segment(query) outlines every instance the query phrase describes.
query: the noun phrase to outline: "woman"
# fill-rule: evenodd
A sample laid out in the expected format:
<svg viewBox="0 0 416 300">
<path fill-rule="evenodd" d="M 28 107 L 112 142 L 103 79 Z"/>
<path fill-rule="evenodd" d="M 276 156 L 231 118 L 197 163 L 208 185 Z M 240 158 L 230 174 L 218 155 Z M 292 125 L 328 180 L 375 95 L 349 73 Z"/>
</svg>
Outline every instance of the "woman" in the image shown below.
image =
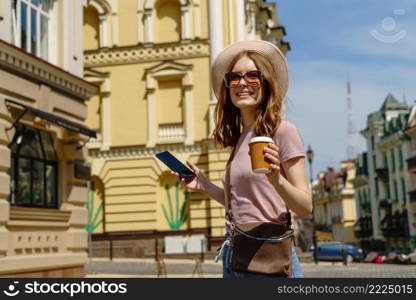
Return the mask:
<svg viewBox="0 0 416 300">
<path fill-rule="evenodd" d="M 217 56 L 212 68 L 212 78 L 213 88 L 218 100 L 215 112 L 216 126 L 213 133 L 214 141 L 222 147 L 232 147 L 235 153 L 231 159 L 230 185 L 231 202 L 233 209 L 233 218 L 237 224 L 256 222 L 269 222 L 279 224 L 284 222 L 288 209 L 301 218 L 309 215 L 312 209 L 312 204 L 305 165 L 305 156 L 302 138 L 293 124 L 281 118 L 283 104 L 288 85 L 288 75 L 286 59 L 276 46 L 268 42 L 258 40 L 237 42 L 226 48 Z M 270 136 L 274 142 L 265 147 L 265 154 L 271 165 L 271 172 L 267 174 L 257 174 L 252 172 L 249 153 L 248 142 L 253 136 Z M 195 172 L 196 177 L 189 182 L 181 180 L 181 184 L 190 189 L 205 193 L 227 207 L 228 199 L 226 190 L 210 182 L 193 162 L 187 161 L 188 166 Z M 266 275 L 241 272 L 233 272 L 230 268 L 230 252 L 228 240 L 230 239 L 230 222 L 226 220 L 226 240 L 221 249 L 223 262 L 223 277 L 257 277 Z M 292 261 L 293 270 L 292 277 L 303 277 L 302 271 L 293 246 Z M 223 185 L 226 189 L 226 173 L 222 179 Z M 179 179 L 178 174 L 173 173 Z"/>
</svg>

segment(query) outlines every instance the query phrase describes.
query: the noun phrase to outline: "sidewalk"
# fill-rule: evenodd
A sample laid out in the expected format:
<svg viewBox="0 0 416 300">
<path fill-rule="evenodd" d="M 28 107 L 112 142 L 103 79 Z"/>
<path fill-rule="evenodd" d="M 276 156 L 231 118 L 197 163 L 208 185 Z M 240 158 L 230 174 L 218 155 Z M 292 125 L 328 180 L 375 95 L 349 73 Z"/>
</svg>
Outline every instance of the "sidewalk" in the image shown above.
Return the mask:
<svg viewBox="0 0 416 300">
<path fill-rule="evenodd" d="M 86 268 L 87 274 L 86 278 L 102 278 L 106 277 L 117 278 L 153 278 L 157 277 L 157 265 L 154 259 L 140 258 L 135 259 L 129 258 L 116 258 L 111 261 L 107 258 L 93 258 L 91 262 L 87 264 Z M 163 259 L 167 276 L 162 276 L 160 277 L 177 278 L 190 278 L 194 277 L 215 278 L 222 278 L 222 264 L 220 260 L 217 264 L 211 259 L 207 259 L 200 263 L 196 260 L 188 259 Z"/>
<path fill-rule="evenodd" d="M 116 258 L 111 261 L 107 258 L 93 258 L 91 262 L 86 266 L 87 274 L 86 278 L 157 278 L 157 265 L 154 259 L 148 258 L 139 258 L 135 259 L 131 258 Z M 198 270 L 197 260 L 189 259 L 164 259 L 167 278 L 190 278 L 194 277 L 213 278 L 222 278 L 222 262 L 215 263 L 213 259 L 209 258 L 204 260 L 199 266 Z M 328 267 L 333 266 L 342 267 L 342 263 L 320 262 L 320 267 Z M 302 262 L 302 268 L 307 270 L 313 268 L 315 264 L 307 262 Z"/>
</svg>

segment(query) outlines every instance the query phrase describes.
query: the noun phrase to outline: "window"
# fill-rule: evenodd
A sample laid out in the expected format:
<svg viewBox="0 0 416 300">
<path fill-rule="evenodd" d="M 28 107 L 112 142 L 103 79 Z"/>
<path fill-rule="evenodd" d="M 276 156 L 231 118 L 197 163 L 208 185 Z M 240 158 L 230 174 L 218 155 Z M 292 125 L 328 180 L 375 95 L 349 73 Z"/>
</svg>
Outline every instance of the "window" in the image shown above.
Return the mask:
<svg viewBox="0 0 416 300">
<path fill-rule="evenodd" d="M 400 204 L 398 193 L 398 188 L 396 180 L 394 180 L 393 182 L 394 194 L 394 198 L 395 196 L 394 201 L 395 203 L 399 202 Z"/>
<path fill-rule="evenodd" d="M 385 151 L 383 154 L 383 166 L 384 168 L 388 168 L 388 163 L 387 154 Z"/>
<path fill-rule="evenodd" d="M 404 164 L 403 161 L 403 155 L 402 148 L 400 148 L 398 149 L 399 153 L 399 170 L 402 171 L 403 171 Z"/>
<path fill-rule="evenodd" d="M 57 193 L 57 159 L 53 144 L 51 135 L 47 132 L 21 125 L 17 125 L 16 133 L 10 146 L 12 154 L 12 159 L 10 171 L 11 185 L 11 190 L 9 199 L 11 203 L 15 205 L 37 207 L 58 208 Z"/>
<path fill-rule="evenodd" d="M 396 170 L 395 157 L 394 149 L 392 149 L 391 152 L 391 160 L 392 168 L 392 172 L 393 174 Z"/>
<path fill-rule="evenodd" d="M 50 18 L 49 14 L 50 12 L 52 0 L 12 0 L 12 38 L 13 44 L 33 54 L 46 60 L 49 58 L 49 38 L 50 32 L 49 28 Z"/>
<path fill-rule="evenodd" d="M 402 204 L 404 204 L 405 206 L 406 202 L 406 187 L 404 178 L 401 178 L 401 182 L 402 196 Z"/>
</svg>

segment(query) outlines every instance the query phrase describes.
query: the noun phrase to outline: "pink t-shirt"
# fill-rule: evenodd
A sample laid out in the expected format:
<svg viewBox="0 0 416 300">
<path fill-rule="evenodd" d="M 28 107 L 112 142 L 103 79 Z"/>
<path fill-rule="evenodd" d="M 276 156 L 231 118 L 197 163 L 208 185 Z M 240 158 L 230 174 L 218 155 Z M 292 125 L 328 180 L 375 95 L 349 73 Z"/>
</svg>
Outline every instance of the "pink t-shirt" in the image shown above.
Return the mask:
<svg viewBox="0 0 416 300">
<path fill-rule="evenodd" d="M 234 219 L 236 223 L 240 224 L 256 222 L 271 222 L 281 224 L 285 222 L 286 204 L 269 181 L 265 174 L 257 174 L 252 171 L 248 144 L 250 139 L 255 136 L 253 125 L 244 130 L 239 138 L 231 165 L 231 196 L 232 200 L 231 205 Z M 295 157 L 304 157 L 305 155 L 303 140 L 296 127 L 288 121 L 282 120 L 281 124 L 273 137 L 274 143 L 278 146 L 280 150 L 279 154 L 281 163 L 287 161 Z M 221 180 L 225 190 L 226 205 L 229 202 L 226 184 L 225 170 Z M 227 220 L 226 222 L 227 231 L 230 228 Z M 282 167 L 281 174 L 286 178 Z"/>
</svg>

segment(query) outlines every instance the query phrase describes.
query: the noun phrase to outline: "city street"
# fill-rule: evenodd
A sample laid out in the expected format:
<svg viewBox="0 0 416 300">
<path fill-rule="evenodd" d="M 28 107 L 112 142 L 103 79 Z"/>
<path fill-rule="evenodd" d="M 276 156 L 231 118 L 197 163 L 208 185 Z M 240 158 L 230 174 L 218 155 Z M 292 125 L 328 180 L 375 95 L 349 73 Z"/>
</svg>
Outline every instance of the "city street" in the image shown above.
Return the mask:
<svg viewBox="0 0 416 300">
<path fill-rule="evenodd" d="M 314 278 L 318 277 L 329 278 L 343 278 L 347 277 L 364 278 L 416 278 L 416 265 L 380 264 L 354 263 L 344 267 L 341 263 L 335 263 L 321 262 L 317 265 L 310 263 L 302 263 L 305 277 Z M 107 259 L 94 259 L 87 267 L 87 277 L 91 278 L 102 277 L 132 277 L 143 278 L 156 277 L 156 265 L 152 259 L 116 259 L 112 262 Z M 201 263 L 202 275 L 195 271 L 196 267 L 196 262 L 191 260 L 180 259 L 165 259 L 167 277 L 187 277 L 221 278 L 222 266 L 221 261 L 216 264 L 211 260 Z"/>
</svg>

